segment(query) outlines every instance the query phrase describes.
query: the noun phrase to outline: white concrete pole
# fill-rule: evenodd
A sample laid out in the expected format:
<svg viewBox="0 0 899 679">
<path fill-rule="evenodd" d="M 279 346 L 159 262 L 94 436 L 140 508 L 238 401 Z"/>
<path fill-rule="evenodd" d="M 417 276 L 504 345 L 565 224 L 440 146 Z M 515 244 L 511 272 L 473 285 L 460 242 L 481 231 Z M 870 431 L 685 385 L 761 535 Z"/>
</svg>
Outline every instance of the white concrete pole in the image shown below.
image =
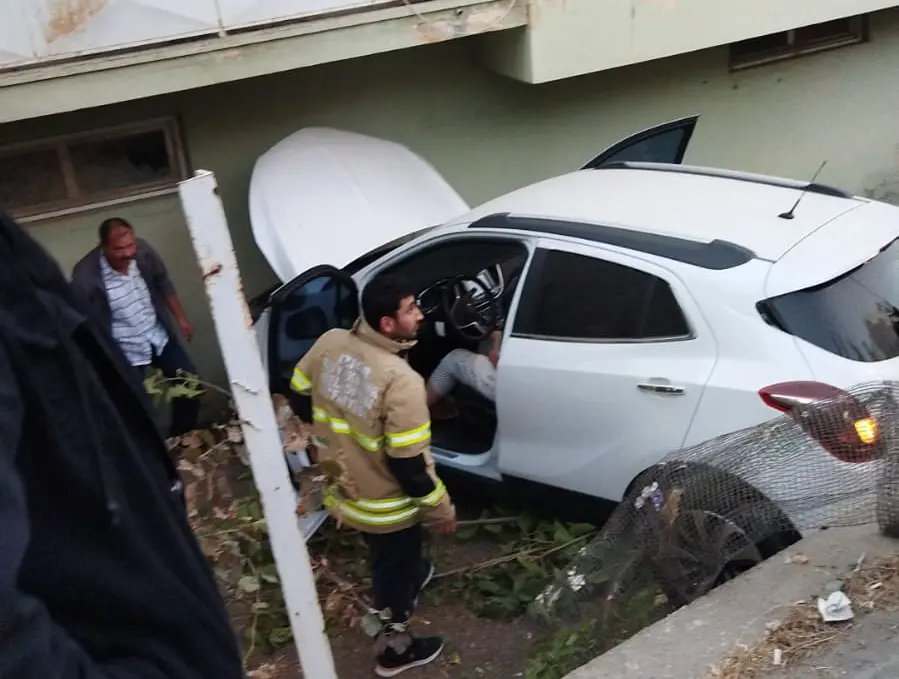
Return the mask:
<svg viewBox="0 0 899 679">
<path fill-rule="evenodd" d="M 201 170 L 192 178 L 179 183 L 179 192 L 188 227 L 202 274 L 233 397 L 239 416 L 256 486 L 259 492 L 293 634 L 304 675 L 309 679 L 333 679 L 337 677 L 320 607 L 305 540 L 296 516 L 296 497 L 283 456 L 282 446 L 255 333 L 247 305 L 229 230 L 214 174 Z"/>
</svg>

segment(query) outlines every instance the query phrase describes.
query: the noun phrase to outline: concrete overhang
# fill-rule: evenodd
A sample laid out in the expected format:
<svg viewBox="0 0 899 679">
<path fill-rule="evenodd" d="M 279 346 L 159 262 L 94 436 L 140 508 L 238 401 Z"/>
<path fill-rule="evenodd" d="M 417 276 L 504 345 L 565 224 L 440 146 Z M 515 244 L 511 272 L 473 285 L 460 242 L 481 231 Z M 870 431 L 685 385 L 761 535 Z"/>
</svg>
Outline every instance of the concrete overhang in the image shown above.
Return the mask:
<svg viewBox="0 0 899 679">
<path fill-rule="evenodd" d="M 120 51 L 7 70 L 0 74 L 0 123 L 15 121 L 191 89 L 406 48 L 524 26 L 527 20 L 526 0 L 433 0 L 368 10 L 228 35 Z"/>
<path fill-rule="evenodd" d="M 530 0 L 527 28 L 493 36 L 481 43 L 482 60 L 491 70 L 528 83 L 542 83 L 700 50 L 796 28 L 899 6 L 897 0 Z"/>
</svg>

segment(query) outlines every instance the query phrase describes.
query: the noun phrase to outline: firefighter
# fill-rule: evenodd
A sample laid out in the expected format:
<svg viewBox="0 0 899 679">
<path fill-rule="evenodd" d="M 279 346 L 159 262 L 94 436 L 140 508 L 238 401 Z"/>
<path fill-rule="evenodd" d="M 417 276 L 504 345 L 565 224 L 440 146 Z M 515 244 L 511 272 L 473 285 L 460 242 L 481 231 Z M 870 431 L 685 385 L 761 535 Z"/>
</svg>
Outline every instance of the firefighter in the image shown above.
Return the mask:
<svg viewBox="0 0 899 679">
<path fill-rule="evenodd" d="M 322 335 L 295 367 L 290 387 L 299 393 L 311 395 L 314 442 L 329 479 L 324 502 L 338 523 L 362 531 L 369 549 L 372 574 L 376 647 L 376 675 L 389 678 L 437 659 L 444 647 L 440 637 L 413 637 L 409 631 L 409 619 L 420 592 L 433 576 L 433 565 L 423 557 L 423 524 L 438 534 L 452 534 L 456 529 L 455 509 L 442 481 L 438 478 L 430 452 L 430 424 L 424 379 L 409 366 L 404 354 L 413 346 L 423 317 L 412 289 L 402 278 L 386 275 L 373 279 L 361 295 L 362 315 L 351 330 L 334 329 Z"/>
</svg>

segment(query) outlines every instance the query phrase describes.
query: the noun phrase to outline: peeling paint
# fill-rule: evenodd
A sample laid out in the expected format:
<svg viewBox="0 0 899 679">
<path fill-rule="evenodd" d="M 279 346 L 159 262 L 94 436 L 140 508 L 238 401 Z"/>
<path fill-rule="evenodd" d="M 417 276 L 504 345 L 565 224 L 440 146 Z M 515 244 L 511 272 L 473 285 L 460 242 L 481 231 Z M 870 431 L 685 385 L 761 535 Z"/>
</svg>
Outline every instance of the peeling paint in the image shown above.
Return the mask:
<svg viewBox="0 0 899 679">
<path fill-rule="evenodd" d="M 505 20 L 522 0 L 510 0 L 510 4 L 504 7 L 484 9 L 462 10 L 457 11 L 455 19 L 429 19 L 420 21 L 417 27 L 417 32 L 423 41 L 431 43 L 480 34 L 500 28 Z M 525 7 L 530 7 L 530 3 L 526 3 Z"/>
<path fill-rule="evenodd" d="M 44 39 L 49 43 L 74 32 L 87 22 L 105 7 L 108 0 L 46 0 L 49 18 L 44 25 Z"/>
<path fill-rule="evenodd" d="M 222 271 L 224 267 L 220 264 L 214 264 L 209 268 L 203 271 L 202 276 L 204 280 L 214 276 L 219 275 Z"/>
<path fill-rule="evenodd" d="M 259 394 L 259 390 L 246 385 L 241 382 L 237 381 L 231 381 L 232 387 L 239 388 L 248 393 L 255 395 Z M 245 423 L 255 428 L 257 428 L 251 422 L 247 422 Z"/>
<path fill-rule="evenodd" d="M 420 37 L 424 42 L 433 43 L 449 40 L 457 36 L 456 32 L 457 30 L 456 25 L 458 22 L 449 20 L 435 21 L 422 22 L 418 25 L 417 30 Z"/>
</svg>

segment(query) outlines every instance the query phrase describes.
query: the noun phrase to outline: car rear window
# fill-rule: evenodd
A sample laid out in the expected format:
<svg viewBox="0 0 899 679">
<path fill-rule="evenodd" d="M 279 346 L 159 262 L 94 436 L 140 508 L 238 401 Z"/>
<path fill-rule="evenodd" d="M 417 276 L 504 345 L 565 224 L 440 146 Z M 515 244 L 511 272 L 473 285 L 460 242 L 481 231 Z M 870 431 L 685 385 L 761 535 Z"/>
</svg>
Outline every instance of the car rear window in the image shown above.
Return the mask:
<svg viewBox="0 0 899 679">
<path fill-rule="evenodd" d="M 886 246 L 873 258 L 862 265 L 824 284 L 769 299 L 760 304 L 760 310 L 767 320 L 787 332 L 834 354 L 859 362 L 876 362 L 899 357 L 899 251 L 899 239 Z"/>
</svg>

